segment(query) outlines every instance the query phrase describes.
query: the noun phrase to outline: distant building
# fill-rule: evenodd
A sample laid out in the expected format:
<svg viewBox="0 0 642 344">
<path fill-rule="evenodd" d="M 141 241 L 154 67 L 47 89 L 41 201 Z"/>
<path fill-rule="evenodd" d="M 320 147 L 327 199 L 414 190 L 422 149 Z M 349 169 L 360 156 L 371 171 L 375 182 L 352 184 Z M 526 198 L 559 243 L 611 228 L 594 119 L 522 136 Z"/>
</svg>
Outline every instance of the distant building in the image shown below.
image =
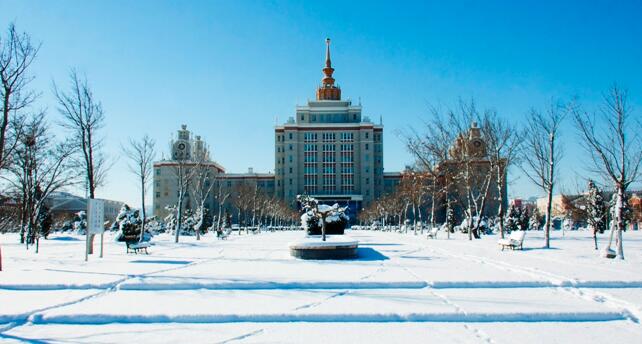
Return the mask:
<svg viewBox="0 0 642 344">
<path fill-rule="evenodd" d="M 349 206 L 352 218 L 364 206 L 387 191 L 393 190 L 400 177 L 399 173 L 388 174 L 384 179 L 383 156 L 383 125 L 373 123 L 368 117 L 362 116 L 361 104 L 354 104 L 349 100 L 342 100 L 340 87 L 336 85 L 331 64 L 329 43 L 327 39 L 324 76 L 316 92 L 316 99 L 296 108 L 296 114 L 285 123 L 275 127 L 275 174 L 257 173 L 250 171 L 246 173 L 228 174 L 222 166 L 210 159 L 210 152 L 199 136 L 194 137 L 184 124 L 171 144 L 171 158 L 154 163 L 153 214 L 163 219 L 167 214 L 166 206 L 178 203 L 178 180 L 174 171 L 178 162 L 192 166 L 199 164 L 208 166 L 215 176 L 214 180 L 232 194 L 224 206 L 232 215 L 236 216 L 233 205 L 237 190 L 243 185 L 254 187 L 268 195 L 284 201 L 295 209 L 297 195 L 308 194 L 326 203 L 338 203 Z M 212 194 L 206 205 L 210 211 L 218 212 L 218 206 Z M 186 209 L 196 209 L 192 198 L 188 193 L 185 203 Z"/>
<path fill-rule="evenodd" d="M 87 210 L 87 198 L 78 196 L 67 192 L 53 192 L 47 199 L 45 203 L 55 220 L 67 220 L 73 218 L 78 212 Z M 104 211 L 105 221 L 112 221 L 115 219 L 124 203 L 119 201 L 102 199 L 104 202 Z"/>
<path fill-rule="evenodd" d="M 274 195 L 274 175 L 269 173 L 255 173 L 251 167 L 247 173 L 235 174 L 227 174 L 223 166 L 210 159 L 210 152 L 206 143 L 200 136 L 193 137 L 186 125 L 182 125 L 177 134 L 176 139 L 171 141 L 171 159 L 154 162 L 153 193 L 153 214 L 161 220 L 168 215 L 167 206 L 176 206 L 178 199 L 178 182 L 177 169 L 180 163 L 186 169 L 202 168 L 209 169 L 210 179 L 214 184 L 205 205 L 211 214 L 218 213 L 219 205 L 215 197 L 219 191 L 223 194 L 230 194 L 223 206 L 222 212 L 227 210 L 237 221 L 237 216 L 233 204 L 242 187 L 251 188 L 270 196 Z M 198 206 L 195 202 L 192 188 L 188 188 L 183 204 L 185 210 L 195 211 Z"/>
</svg>

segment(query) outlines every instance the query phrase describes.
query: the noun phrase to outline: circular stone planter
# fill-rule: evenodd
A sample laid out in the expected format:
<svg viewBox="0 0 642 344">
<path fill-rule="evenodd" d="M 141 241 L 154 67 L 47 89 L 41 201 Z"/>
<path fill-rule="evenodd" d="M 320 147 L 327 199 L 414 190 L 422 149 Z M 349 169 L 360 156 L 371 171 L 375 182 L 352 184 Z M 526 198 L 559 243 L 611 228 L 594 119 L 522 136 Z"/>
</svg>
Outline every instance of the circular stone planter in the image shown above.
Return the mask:
<svg viewBox="0 0 642 344">
<path fill-rule="evenodd" d="M 352 259 L 357 257 L 358 241 L 352 239 L 341 235 L 338 236 L 326 236 L 326 241 L 322 241 L 320 236 L 310 236 L 305 239 L 299 241 L 293 242 L 289 244 L 290 254 L 296 258 L 305 259 L 321 260 L 324 259 Z"/>
</svg>

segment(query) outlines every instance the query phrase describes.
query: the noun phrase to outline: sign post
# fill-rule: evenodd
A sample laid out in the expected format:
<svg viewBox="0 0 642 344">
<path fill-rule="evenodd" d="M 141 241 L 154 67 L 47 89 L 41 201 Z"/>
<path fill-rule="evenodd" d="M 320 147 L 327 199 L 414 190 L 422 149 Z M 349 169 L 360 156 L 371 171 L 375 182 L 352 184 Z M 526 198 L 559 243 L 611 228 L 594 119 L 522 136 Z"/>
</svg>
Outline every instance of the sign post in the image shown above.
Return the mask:
<svg viewBox="0 0 642 344">
<path fill-rule="evenodd" d="M 100 256 L 102 259 L 103 253 L 103 245 L 104 223 L 104 201 L 97 199 L 88 199 L 87 208 L 87 242 L 85 256 L 85 262 L 88 258 L 89 246 L 90 242 L 89 239 L 90 235 L 99 234 L 101 235 L 101 247 Z"/>
</svg>

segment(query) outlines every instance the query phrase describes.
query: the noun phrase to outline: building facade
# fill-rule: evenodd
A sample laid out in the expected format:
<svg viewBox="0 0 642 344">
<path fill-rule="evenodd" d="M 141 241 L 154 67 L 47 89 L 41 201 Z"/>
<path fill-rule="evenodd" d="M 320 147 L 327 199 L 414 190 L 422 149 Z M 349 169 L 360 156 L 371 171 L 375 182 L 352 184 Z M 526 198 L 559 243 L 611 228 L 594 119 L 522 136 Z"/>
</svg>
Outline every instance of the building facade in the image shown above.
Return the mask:
<svg viewBox="0 0 642 344">
<path fill-rule="evenodd" d="M 348 99 L 342 99 L 340 87 L 334 81 L 330 53 L 330 39 L 326 43 L 326 56 L 321 83 L 316 91 L 316 98 L 305 105 L 296 107 L 295 114 L 284 123 L 275 127 L 275 173 L 243 173 L 227 174 L 223 166 L 211 160 L 209 148 L 199 136 L 194 137 L 184 124 L 171 143 L 171 158 L 154 163 L 153 202 L 154 215 L 162 219 L 168 215 L 167 206 L 176 205 L 178 196 L 177 169 L 179 165 L 189 168 L 208 167 L 216 184 L 231 194 L 223 207 L 234 215 L 234 200 L 240 188 L 249 185 L 296 208 L 296 196 L 303 194 L 311 195 L 325 203 L 338 203 L 349 206 L 349 214 L 355 219 L 358 211 L 398 183 L 398 174 L 390 174 L 391 185 L 384 184 L 383 149 L 383 125 L 374 123 L 367 117 L 362 115 L 362 104 L 354 104 Z M 193 192 L 188 191 L 184 203 L 186 209 L 196 209 Z M 219 212 L 214 190 L 206 203 L 210 211 Z"/>
<path fill-rule="evenodd" d="M 316 91 L 316 99 L 303 106 L 297 106 L 295 116 L 289 118 L 287 122 L 275 127 L 275 170 L 276 196 L 295 206 L 297 195 L 307 194 L 327 203 L 338 203 L 349 206 L 353 214 L 384 192 L 383 141 L 383 125 L 372 123 L 368 117 L 362 115 L 361 103 L 356 105 L 349 100 L 342 99 L 340 87 L 335 84 L 330 54 L 330 39 L 326 43 L 326 53 L 325 66 L 322 71 L 324 76 Z"/>
<path fill-rule="evenodd" d="M 218 213 L 221 206 L 218 201 L 221 195 L 227 195 L 222 206 L 222 212 L 226 211 L 238 221 L 238 213 L 236 203 L 242 191 L 250 189 L 262 193 L 271 197 L 275 193 L 274 182 L 274 174 L 268 173 L 256 173 L 250 168 L 247 173 L 231 174 L 226 173 L 224 167 L 210 158 L 210 152 L 206 143 L 200 136 L 193 136 L 186 125 L 182 125 L 175 138 L 170 144 L 172 158 L 154 162 L 153 193 L 153 214 L 161 220 L 169 214 L 168 206 L 176 206 L 179 195 L 179 179 L 181 174 L 187 176 L 187 187 L 183 202 L 184 209 L 194 211 L 198 208 L 200 202 L 195 189 L 197 185 L 198 173 L 207 173 L 208 177 L 206 183 L 200 186 L 210 190 L 205 199 L 205 206 L 212 215 Z"/>
</svg>

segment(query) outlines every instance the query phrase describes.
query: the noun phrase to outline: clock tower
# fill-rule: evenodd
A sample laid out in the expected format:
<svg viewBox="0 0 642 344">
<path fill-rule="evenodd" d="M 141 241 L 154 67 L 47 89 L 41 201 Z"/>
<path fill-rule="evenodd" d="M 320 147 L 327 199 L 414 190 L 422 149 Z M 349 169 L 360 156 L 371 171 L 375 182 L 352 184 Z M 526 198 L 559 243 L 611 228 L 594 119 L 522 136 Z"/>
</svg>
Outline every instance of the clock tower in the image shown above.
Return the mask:
<svg viewBox="0 0 642 344">
<path fill-rule="evenodd" d="M 178 130 L 178 134 L 177 139 L 172 144 L 172 156 L 173 160 L 191 160 L 191 150 L 190 133 L 187 129 L 187 125 L 182 125 L 180 130 Z"/>
</svg>

